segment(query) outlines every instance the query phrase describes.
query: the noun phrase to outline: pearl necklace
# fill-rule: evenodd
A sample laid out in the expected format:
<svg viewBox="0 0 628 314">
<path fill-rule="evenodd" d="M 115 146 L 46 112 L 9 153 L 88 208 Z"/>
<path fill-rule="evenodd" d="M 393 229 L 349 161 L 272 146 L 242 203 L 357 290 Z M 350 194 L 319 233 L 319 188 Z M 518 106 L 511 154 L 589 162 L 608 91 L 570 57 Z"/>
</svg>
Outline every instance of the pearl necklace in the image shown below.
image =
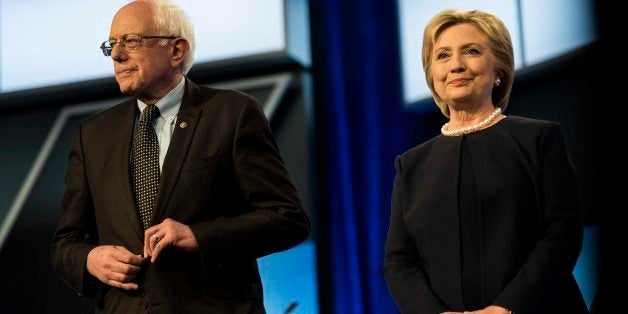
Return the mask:
<svg viewBox="0 0 628 314">
<path fill-rule="evenodd" d="M 444 124 L 441 129 L 441 133 L 446 136 L 459 136 L 475 132 L 484 128 L 491 124 L 502 112 L 501 108 L 498 107 L 486 118 L 476 125 L 468 127 L 455 130 L 448 130 L 449 123 Z"/>
</svg>

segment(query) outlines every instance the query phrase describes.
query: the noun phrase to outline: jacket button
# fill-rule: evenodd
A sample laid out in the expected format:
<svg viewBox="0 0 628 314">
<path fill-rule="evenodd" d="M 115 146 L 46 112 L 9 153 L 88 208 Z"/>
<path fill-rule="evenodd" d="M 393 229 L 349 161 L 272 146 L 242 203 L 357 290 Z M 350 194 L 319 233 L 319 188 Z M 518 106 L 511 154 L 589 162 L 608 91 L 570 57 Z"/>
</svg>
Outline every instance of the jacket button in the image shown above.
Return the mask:
<svg viewBox="0 0 628 314">
<path fill-rule="evenodd" d="M 145 300 L 141 300 L 140 303 L 140 305 L 145 311 L 148 307 L 148 305 L 146 301 Z"/>
</svg>

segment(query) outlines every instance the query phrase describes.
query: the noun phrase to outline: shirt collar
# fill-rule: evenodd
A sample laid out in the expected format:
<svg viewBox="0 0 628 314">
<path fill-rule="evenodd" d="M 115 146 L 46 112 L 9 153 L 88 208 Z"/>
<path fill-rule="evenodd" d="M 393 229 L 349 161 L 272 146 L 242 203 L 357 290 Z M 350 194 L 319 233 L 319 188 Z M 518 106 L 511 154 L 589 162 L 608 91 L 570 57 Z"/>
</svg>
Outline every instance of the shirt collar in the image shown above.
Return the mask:
<svg viewBox="0 0 628 314">
<path fill-rule="evenodd" d="M 168 117 L 176 117 L 177 114 L 181 105 L 184 92 L 185 80 L 184 76 L 179 83 L 169 92 L 164 96 L 155 104 L 160 112 L 160 116 L 165 118 Z M 141 113 L 147 105 L 145 103 L 138 99 L 137 104 Z"/>
</svg>

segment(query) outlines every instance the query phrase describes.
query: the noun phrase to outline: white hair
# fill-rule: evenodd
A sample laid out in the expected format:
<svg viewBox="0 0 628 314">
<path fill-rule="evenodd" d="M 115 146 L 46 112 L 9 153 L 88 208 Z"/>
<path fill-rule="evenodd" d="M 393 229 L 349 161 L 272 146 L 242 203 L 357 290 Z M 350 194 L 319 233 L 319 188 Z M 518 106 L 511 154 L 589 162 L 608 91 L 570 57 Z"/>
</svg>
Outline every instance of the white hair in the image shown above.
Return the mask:
<svg viewBox="0 0 628 314">
<path fill-rule="evenodd" d="M 189 50 L 185 56 L 183 61 L 180 66 L 181 70 L 184 75 L 188 73 L 193 64 L 194 60 L 195 43 L 194 28 L 191 20 L 181 7 L 169 0 L 141 0 L 149 3 L 153 6 L 154 12 L 154 17 L 156 25 L 159 30 L 166 33 L 162 35 L 174 36 L 186 39 L 189 44 Z M 167 44 L 168 40 L 165 39 L 160 42 L 163 45 Z"/>
</svg>

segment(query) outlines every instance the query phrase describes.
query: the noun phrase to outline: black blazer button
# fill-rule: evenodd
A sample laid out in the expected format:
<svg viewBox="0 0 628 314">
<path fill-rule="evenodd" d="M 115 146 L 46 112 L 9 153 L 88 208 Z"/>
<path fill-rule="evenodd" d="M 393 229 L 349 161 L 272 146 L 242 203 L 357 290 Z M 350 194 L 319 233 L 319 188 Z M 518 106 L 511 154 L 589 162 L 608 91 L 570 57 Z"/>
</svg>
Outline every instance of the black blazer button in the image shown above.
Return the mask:
<svg viewBox="0 0 628 314">
<path fill-rule="evenodd" d="M 148 305 L 146 301 L 145 300 L 141 300 L 140 302 L 140 306 L 145 310 L 148 309 Z"/>
</svg>

